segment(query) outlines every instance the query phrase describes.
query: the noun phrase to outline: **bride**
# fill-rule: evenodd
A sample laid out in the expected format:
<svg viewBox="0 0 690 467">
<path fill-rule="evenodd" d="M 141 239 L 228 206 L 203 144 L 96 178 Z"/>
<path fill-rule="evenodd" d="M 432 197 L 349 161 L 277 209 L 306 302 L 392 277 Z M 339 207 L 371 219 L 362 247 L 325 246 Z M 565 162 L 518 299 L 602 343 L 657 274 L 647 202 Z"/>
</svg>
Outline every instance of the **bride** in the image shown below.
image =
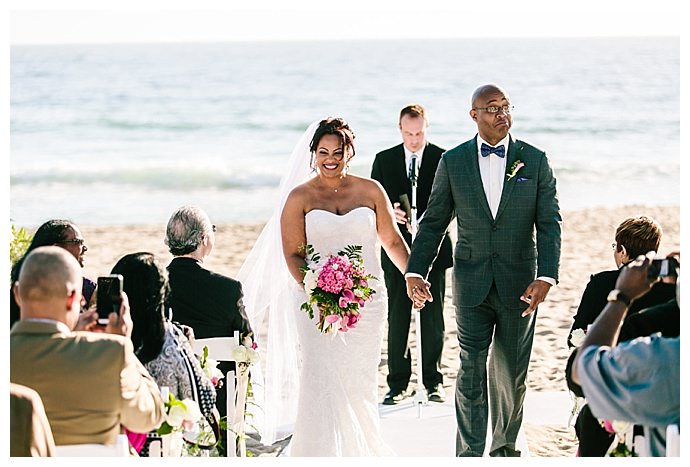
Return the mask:
<svg viewBox="0 0 690 467">
<path fill-rule="evenodd" d="M 240 271 L 239 278 L 245 289 L 245 305 L 262 352 L 262 365 L 254 372 L 260 389 L 254 391 L 262 414 L 253 421 L 259 429 L 264 444 L 272 443 L 294 430 L 289 450 L 291 456 L 351 456 L 394 455 L 380 435 L 377 396 L 378 365 L 386 319 L 386 292 L 376 251 L 377 238 L 400 271 L 404 272 L 409 251 L 395 224 L 392 208 L 383 189 L 376 181 L 348 174 L 348 165 L 355 153 L 353 132 L 343 119 L 329 117 L 309 127 L 294 150 L 281 185 L 281 198 L 274 214 L 257 241 Z M 304 247 L 307 243 L 323 256 L 334 254 L 349 245 L 359 245 L 366 270 L 381 280 L 370 280 L 368 285 L 376 291 L 372 300 L 365 304 L 356 328 L 335 335 L 322 333 L 299 305 L 308 300 L 303 286 L 305 258 Z"/>
</svg>

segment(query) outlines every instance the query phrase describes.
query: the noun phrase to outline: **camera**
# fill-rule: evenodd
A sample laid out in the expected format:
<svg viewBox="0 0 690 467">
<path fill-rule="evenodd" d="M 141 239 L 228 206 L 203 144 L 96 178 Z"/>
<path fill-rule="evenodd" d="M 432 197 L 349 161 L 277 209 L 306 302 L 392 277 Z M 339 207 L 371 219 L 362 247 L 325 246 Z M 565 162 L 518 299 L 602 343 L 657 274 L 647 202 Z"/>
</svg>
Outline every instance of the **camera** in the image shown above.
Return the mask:
<svg viewBox="0 0 690 467">
<path fill-rule="evenodd" d="M 677 259 L 673 257 L 667 258 L 653 259 L 648 270 L 648 277 L 651 279 L 669 277 L 677 277 L 678 275 L 679 263 Z"/>
<path fill-rule="evenodd" d="M 114 312 L 119 314 L 121 303 L 121 296 L 123 289 L 123 276 L 119 274 L 111 274 L 111 275 L 99 277 L 97 281 L 97 302 L 98 324 L 103 325 L 108 325 L 108 317 L 110 313 Z"/>
</svg>

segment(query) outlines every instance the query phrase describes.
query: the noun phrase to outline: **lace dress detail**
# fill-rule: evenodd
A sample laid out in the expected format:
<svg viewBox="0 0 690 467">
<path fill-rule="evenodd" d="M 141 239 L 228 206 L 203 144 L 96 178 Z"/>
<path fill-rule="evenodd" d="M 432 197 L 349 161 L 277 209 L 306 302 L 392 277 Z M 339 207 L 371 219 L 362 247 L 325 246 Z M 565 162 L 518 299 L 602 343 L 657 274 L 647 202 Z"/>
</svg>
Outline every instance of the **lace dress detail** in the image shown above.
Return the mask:
<svg viewBox="0 0 690 467">
<path fill-rule="evenodd" d="M 289 451 L 289 456 L 389 456 L 394 454 L 381 438 L 378 410 L 378 368 L 385 325 L 387 296 L 379 260 L 376 254 L 376 215 L 369 207 L 359 207 L 342 216 L 321 210 L 313 210 L 305 216 L 307 242 L 323 256 L 335 254 L 347 245 L 361 245 L 365 268 L 379 279 L 370 281 L 370 285 L 377 291 L 373 300 L 362 309 L 362 317 L 355 329 L 334 335 L 321 333 L 304 312 L 298 311 L 296 316 L 301 352 L 300 388 L 296 424 Z M 300 303 L 306 301 L 306 293 L 295 290 L 295 299 Z"/>
<path fill-rule="evenodd" d="M 189 342 L 180 329 L 171 323 L 166 321 L 165 326 L 165 340 L 160 354 L 154 359 L 148 362 L 144 366 L 155 380 L 159 387 L 167 386 L 175 397 L 180 400 L 187 398 L 195 400 L 199 405 L 200 409 L 205 416 L 210 417 L 215 405 L 216 394 L 211 380 L 205 376 Z"/>
</svg>

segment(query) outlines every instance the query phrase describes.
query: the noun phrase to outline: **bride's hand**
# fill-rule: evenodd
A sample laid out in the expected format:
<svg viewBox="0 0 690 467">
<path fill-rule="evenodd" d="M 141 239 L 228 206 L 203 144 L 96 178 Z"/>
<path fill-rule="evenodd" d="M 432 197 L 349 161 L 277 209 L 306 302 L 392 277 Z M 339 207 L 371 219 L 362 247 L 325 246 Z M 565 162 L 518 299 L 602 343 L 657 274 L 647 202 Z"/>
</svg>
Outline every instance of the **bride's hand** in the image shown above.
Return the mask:
<svg viewBox="0 0 690 467">
<path fill-rule="evenodd" d="M 415 309 L 419 309 L 423 308 L 426 301 L 434 301 L 429 289 L 431 285 L 430 283 L 419 277 L 410 277 L 406 279 L 408 297 L 412 300 Z"/>
</svg>

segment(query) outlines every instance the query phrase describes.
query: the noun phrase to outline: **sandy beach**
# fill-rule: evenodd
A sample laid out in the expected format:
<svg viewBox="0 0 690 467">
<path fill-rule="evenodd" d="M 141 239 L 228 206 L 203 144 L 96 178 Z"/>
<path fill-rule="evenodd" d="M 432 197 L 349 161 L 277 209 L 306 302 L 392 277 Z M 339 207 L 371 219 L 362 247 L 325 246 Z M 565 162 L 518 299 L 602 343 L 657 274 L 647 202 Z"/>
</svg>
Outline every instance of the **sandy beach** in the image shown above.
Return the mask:
<svg viewBox="0 0 690 467">
<path fill-rule="evenodd" d="M 597 208 L 563 213 L 563 236 L 560 275 L 560 283 L 552 289 L 545 303 L 540 307 L 528 379 L 529 391 L 562 391 L 567 389 L 564 377 L 565 362 L 569 354 L 566 344 L 566 338 L 581 295 L 592 273 L 615 267 L 611 247 L 616 226 L 628 216 L 643 214 L 653 217 L 662 225 L 663 231 L 660 253 L 664 254 L 680 249 L 680 206 L 628 206 L 619 208 Z M 125 254 L 138 251 L 152 251 L 165 266 L 172 258 L 164 244 L 165 226 L 96 226 L 80 225 L 89 249 L 86 255 L 85 275 L 95 279 L 98 275 L 107 274 L 118 259 Z M 262 228 L 262 225 L 217 225 L 215 251 L 205 264 L 207 268 L 234 277 Z M 524 429 L 531 455 L 543 457 L 573 456 L 576 449 L 576 437 L 572 428 L 524 423 Z M 444 384 L 449 397 L 453 393 L 458 359 L 458 348 L 454 320 L 454 309 L 451 302 L 450 284 L 446 293 L 446 341 L 443 358 Z M 380 368 L 379 391 L 382 399 L 386 391 L 386 343 L 384 342 Z M 410 390 L 415 386 L 411 381 Z"/>
</svg>

